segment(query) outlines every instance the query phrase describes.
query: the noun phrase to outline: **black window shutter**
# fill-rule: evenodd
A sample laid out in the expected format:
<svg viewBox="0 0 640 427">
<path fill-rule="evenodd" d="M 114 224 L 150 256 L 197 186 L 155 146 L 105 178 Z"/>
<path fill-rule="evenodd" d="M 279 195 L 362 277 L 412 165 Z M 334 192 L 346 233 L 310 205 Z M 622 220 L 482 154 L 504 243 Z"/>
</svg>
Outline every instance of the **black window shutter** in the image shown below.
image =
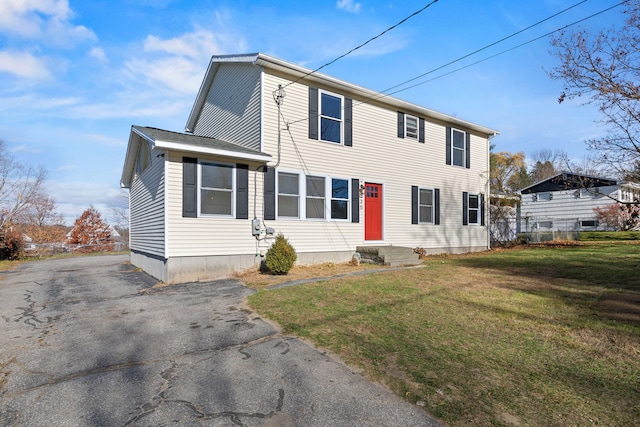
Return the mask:
<svg viewBox="0 0 640 427">
<path fill-rule="evenodd" d="M 360 209 L 359 202 L 360 198 L 359 197 L 359 179 L 353 178 L 351 181 L 351 210 L 352 208 L 351 217 L 351 223 L 359 223 L 359 213 Z"/>
<path fill-rule="evenodd" d="M 452 155 L 451 151 L 452 149 L 451 134 L 451 129 L 450 127 L 446 127 L 446 164 L 451 166 L 452 162 L 451 155 Z"/>
<path fill-rule="evenodd" d="M 319 115 L 318 106 L 319 108 L 318 95 L 318 89 L 313 87 L 309 87 L 309 138 L 312 139 L 318 140 L 319 136 L 318 129 Z"/>
<path fill-rule="evenodd" d="M 425 143 L 425 122 L 423 118 L 419 118 L 419 142 L 421 143 Z"/>
<path fill-rule="evenodd" d="M 248 203 L 249 199 L 248 190 L 248 165 L 241 164 L 237 164 L 236 169 L 236 219 L 248 219 Z"/>
<path fill-rule="evenodd" d="M 465 161 L 466 168 L 470 168 L 470 135 L 467 131 L 466 136 L 466 144 L 465 148 L 466 158 L 466 163 Z"/>
<path fill-rule="evenodd" d="M 436 188 L 434 191 L 434 224 L 439 226 L 440 222 L 440 190 Z"/>
<path fill-rule="evenodd" d="M 463 225 L 468 225 L 468 194 L 467 192 L 463 192 Z"/>
<path fill-rule="evenodd" d="M 419 195 L 419 191 L 417 186 L 412 186 L 411 189 L 411 213 L 412 211 L 411 218 L 411 223 L 414 224 L 418 224 L 419 220 L 419 203 L 418 199 Z"/>
<path fill-rule="evenodd" d="M 352 98 L 344 98 L 344 146 L 353 146 L 352 133 Z"/>
<path fill-rule="evenodd" d="M 482 227 L 483 226 L 485 226 L 485 203 L 484 196 L 482 193 L 480 196 L 480 202 L 481 218 L 480 218 Z"/>
<path fill-rule="evenodd" d="M 404 129 L 404 113 L 398 111 L 397 116 L 397 136 L 400 138 L 404 138 L 405 134 Z"/>
<path fill-rule="evenodd" d="M 276 212 L 275 200 L 276 202 L 275 187 L 276 182 L 275 168 L 269 167 L 265 170 L 264 179 L 264 220 L 276 220 Z"/>
<path fill-rule="evenodd" d="M 182 217 L 197 217 L 197 158 L 183 157 L 183 208 Z"/>
</svg>

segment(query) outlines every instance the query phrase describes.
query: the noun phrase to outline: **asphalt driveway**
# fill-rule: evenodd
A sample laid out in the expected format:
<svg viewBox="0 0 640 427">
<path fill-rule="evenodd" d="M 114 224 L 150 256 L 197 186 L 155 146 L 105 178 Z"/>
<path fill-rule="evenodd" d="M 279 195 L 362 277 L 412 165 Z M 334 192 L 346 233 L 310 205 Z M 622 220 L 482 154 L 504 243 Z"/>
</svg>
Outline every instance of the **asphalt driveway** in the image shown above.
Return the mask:
<svg viewBox="0 0 640 427">
<path fill-rule="evenodd" d="M 379 385 L 371 383 L 346 366 L 297 339 L 281 335 L 277 329 L 244 307 L 244 298 L 254 291 L 235 280 L 185 284 L 151 289 L 156 280 L 130 267 L 127 256 L 98 256 L 41 261 L 22 264 L 12 271 L 0 273 L 0 426 L 125 426 L 129 425 L 282 426 L 432 426 L 439 425 L 420 408 L 403 401 Z"/>
</svg>

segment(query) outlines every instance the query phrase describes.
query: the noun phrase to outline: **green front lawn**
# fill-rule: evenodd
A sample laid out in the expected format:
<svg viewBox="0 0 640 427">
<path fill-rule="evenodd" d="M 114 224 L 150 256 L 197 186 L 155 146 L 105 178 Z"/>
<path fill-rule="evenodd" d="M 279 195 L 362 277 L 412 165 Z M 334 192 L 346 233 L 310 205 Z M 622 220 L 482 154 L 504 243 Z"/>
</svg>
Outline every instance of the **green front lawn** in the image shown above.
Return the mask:
<svg viewBox="0 0 640 427">
<path fill-rule="evenodd" d="M 278 322 L 286 333 L 301 336 L 337 354 L 348 363 L 362 368 L 365 376 L 388 384 L 395 392 L 412 402 L 424 402 L 427 411 L 450 425 L 640 425 L 640 244 L 599 244 L 556 247 L 533 247 L 459 256 L 428 257 L 424 268 L 380 273 L 270 291 L 260 291 L 250 297 L 250 304 L 262 315 Z"/>
</svg>

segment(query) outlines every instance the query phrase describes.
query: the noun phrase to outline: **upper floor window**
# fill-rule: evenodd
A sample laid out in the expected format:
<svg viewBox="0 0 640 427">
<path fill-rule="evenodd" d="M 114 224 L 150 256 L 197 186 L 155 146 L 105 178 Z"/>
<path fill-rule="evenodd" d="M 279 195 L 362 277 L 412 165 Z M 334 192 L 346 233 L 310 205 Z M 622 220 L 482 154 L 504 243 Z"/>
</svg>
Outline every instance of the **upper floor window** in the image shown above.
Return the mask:
<svg viewBox="0 0 640 427">
<path fill-rule="evenodd" d="M 455 165 L 464 167 L 465 151 L 465 133 L 456 129 L 452 129 L 452 164 Z"/>
<path fill-rule="evenodd" d="M 413 116 L 407 115 L 405 117 L 405 136 L 408 138 L 418 139 L 418 118 Z"/>
<path fill-rule="evenodd" d="M 200 215 L 213 215 L 232 216 L 234 203 L 234 189 L 235 183 L 233 166 L 215 163 L 200 162 Z"/>
<path fill-rule="evenodd" d="M 471 158 L 470 153 L 470 134 L 466 132 L 448 127 L 446 129 L 446 163 L 449 165 L 454 165 L 467 168 L 470 168 L 470 162 Z"/>
<path fill-rule="evenodd" d="M 320 140 L 341 144 L 342 142 L 342 124 L 343 120 L 342 107 L 342 97 L 337 96 L 321 91 L 320 92 Z"/>
<path fill-rule="evenodd" d="M 309 125 L 309 138 L 315 140 L 319 140 L 347 146 L 353 146 L 353 102 L 351 98 L 344 96 L 327 92 L 314 87 L 309 87 L 308 121 Z"/>
</svg>

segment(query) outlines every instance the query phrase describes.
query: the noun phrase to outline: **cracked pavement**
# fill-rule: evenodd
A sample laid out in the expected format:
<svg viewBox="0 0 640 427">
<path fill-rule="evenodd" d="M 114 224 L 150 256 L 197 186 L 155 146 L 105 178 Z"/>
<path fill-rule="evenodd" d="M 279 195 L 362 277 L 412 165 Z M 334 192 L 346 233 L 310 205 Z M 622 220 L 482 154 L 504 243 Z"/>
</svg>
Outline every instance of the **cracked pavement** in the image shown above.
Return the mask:
<svg viewBox="0 0 640 427">
<path fill-rule="evenodd" d="M 152 288 L 155 279 L 129 266 L 127 254 L 46 260 L 21 264 L 12 271 L 0 273 L 0 426 L 165 426 L 169 425 L 228 426 L 431 426 L 440 425 L 420 408 L 406 402 L 379 385 L 367 381 L 357 372 L 296 338 L 284 336 L 273 326 L 245 307 L 244 299 L 254 291 L 235 279 Z"/>
</svg>

